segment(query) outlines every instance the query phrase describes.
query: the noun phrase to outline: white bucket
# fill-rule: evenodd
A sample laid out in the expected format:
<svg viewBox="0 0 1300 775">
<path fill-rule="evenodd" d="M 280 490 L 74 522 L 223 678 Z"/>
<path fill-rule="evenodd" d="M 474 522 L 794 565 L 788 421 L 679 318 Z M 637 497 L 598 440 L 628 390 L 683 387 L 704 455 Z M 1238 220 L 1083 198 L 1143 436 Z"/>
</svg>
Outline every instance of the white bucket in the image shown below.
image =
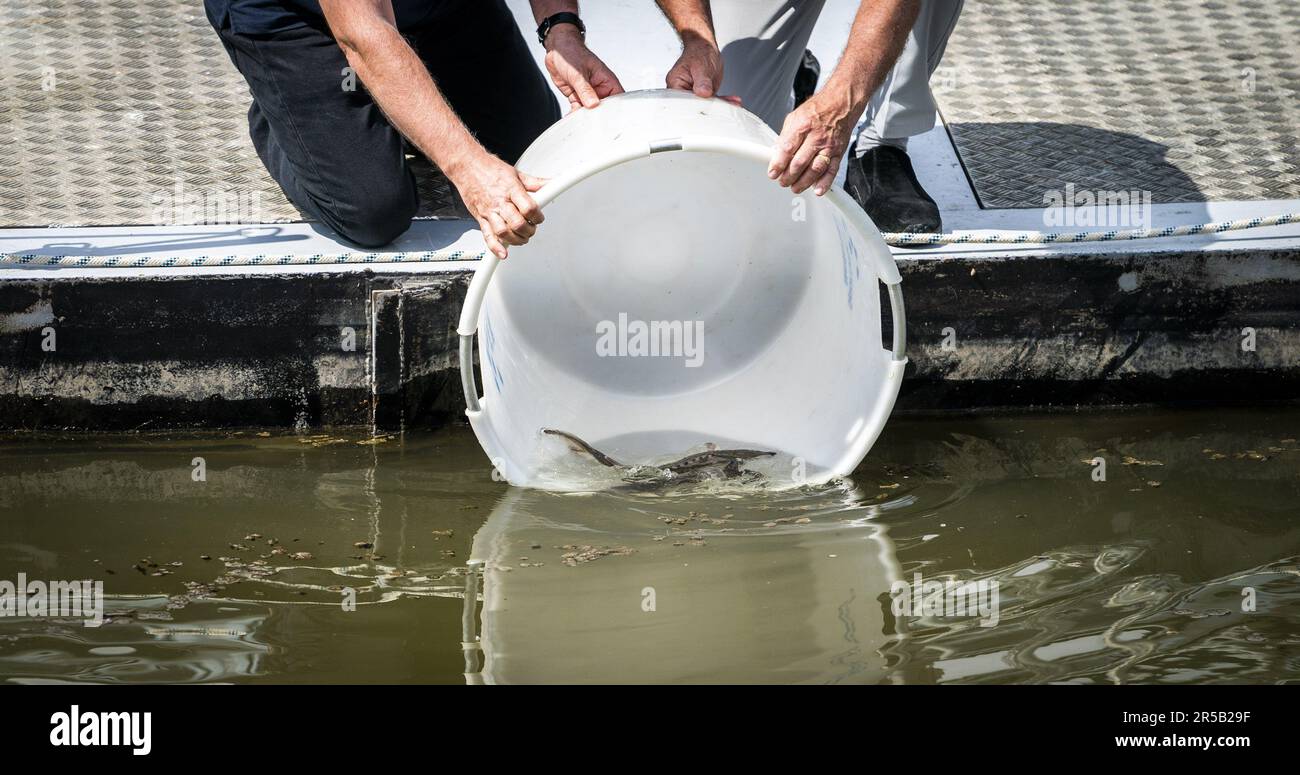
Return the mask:
<svg viewBox="0 0 1300 775">
<path fill-rule="evenodd" d="M 573 450 L 545 428 L 571 433 L 624 464 L 659 463 L 712 445 L 776 452 L 777 467 L 766 472 L 792 484 L 814 484 L 850 473 L 867 454 L 892 410 L 904 368 L 905 325 L 899 274 L 887 245 L 858 205 L 840 189 L 795 196 L 765 175 L 775 136 L 755 115 L 728 103 L 672 90 L 627 93 L 571 114 L 540 135 L 519 162 L 519 169 L 550 180 L 535 196 L 547 220 L 527 246 L 511 248 L 507 262 L 485 257 L 473 278 L 460 319 L 462 377 L 471 425 L 496 469 L 512 484 L 553 489 L 587 489 L 573 478 Z M 879 281 L 888 287 L 893 327 L 892 351 L 882 344 Z M 484 386 L 480 399 L 470 360 L 476 331 Z"/>
</svg>

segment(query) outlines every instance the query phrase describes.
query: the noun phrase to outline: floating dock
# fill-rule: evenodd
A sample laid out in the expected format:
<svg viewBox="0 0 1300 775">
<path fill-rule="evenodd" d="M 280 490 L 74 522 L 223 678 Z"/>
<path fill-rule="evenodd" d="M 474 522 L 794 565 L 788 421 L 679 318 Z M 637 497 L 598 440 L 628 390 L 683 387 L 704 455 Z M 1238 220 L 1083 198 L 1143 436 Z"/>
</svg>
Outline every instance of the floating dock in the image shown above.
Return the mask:
<svg viewBox="0 0 1300 775">
<path fill-rule="evenodd" d="M 910 146 L 919 177 L 943 209 L 946 230 L 1087 231 L 1208 222 L 1300 211 L 1300 28 L 1293 24 L 1300 2 L 1178 3 L 989 0 L 968 4 L 932 83 L 941 120 Z M 386 251 L 438 251 L 449 260 L 416 264 L 112 268 L 0 266 L 0 426 L 9 429 L 368 425 L 378 430 L 437 426 L 461 415 L 455 322 L 482 240 L 445 180 L 426 165 L 421 170 L 422 219 Z M 911 361 L 897 409 L 918 412 L 1154 404 L 1294 402 L 1300 394 L 1300 224 L 1210 236 L 1069 245 L 972 245 L 897 251 L 907 304 Z M 125 0 L 110 5 L 12 4 L 0 13 L 0 111 L 8 162 L 0 173 L 0 254 L 163 259 L 348 252 L 322 227 L 303 221 L 263 170 L 246 136 L 247 91 L 196 3 Z M 631 89 L 659 87 L 678 45 L 651 2 L 614 0 L 585 9 L 591 44 Z M 811 44 L 829 74 L 857 2 L 830 0 Z M 524 30 L 531 27 L 525 1 L 510 0 Z M 618 40 L 636 29 L 636 46 Z"/>
</svg>

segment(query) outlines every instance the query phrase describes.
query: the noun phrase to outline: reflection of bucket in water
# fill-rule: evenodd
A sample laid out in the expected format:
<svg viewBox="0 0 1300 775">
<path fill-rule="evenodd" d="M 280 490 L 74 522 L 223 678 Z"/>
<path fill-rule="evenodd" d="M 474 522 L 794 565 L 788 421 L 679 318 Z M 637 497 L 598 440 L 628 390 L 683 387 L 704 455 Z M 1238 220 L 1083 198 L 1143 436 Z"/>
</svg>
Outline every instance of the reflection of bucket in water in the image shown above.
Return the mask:
<svg viewBox="0 0 1300 775">
<path fill-rule="evenodd" d="M 896 642 L 887 595 L 899 576 L 892 545 L 881 526 L 871 523 L 847 524 L 827 513 L 825 523 L 769 532 L 764 527 L 778 512 L 760 509 L 751 499 L 680 498 L 612 495 L 567 496 L 533 490 L 510 490 L 475 536 L 470 563 L 481 568 L 481 670 L 466 669 L 470 682 L 503 683 L 580 682 L 641 683 L 708 682 L 878 682 L 886 678 L 885 650 Z M 467 633 L 475 626 L 472 591 L 466 598 Z"/>
<path fill-rule="evenodd" d="M 775 135 L 753 115 L 731 104 L 679 92 L 649 91 L 611 97 L 595 109 L 574 112 L 541 135 L 518 163 L 522 170 L 551 180 L 535 197 L 545 207 L 546 223 L 528 245 L 512 249 L 508 262 L 485 258 L 474 277 L 460 321 L 462 371 L 471 425 L 494 464 L 512 484 L 566 489 L 542 475 L 564 450 L 542 438 L 541 428 L 556 428 L 578 436 L 615 458 L 636 464 L 710 443 L 777 452 L 801 462 L 800 476 L 812 484 L 852 472 L 875 441 L 893 405 L 905 363 L 900 278 L 887 245 L 859 207 L 841 189 L 795 197 L 765 176 Z M 888 288 L 894 334 L 891 351 L 882 344 L 881 282 Z M 480 399 L 471 366 L 476 331 L 485 392 Z"/>
</svg>

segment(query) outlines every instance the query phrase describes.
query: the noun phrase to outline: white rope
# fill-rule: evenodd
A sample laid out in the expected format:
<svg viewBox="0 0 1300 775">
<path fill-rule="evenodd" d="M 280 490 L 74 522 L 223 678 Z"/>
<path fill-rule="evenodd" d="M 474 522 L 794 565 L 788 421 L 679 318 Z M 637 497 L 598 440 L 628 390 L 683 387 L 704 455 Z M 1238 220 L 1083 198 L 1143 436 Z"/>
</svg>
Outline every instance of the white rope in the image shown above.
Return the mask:
<svg viewBox="0 0 1300 775">
<path fill-rule="evenodd" d="M 260 266 L 425 263 L 481 259 L 485 253 L 471 253 L 459 250 L 436 250 L 413 252 L 359 252 L 299 254 L 207 255 L 97 256 L 51 255 L 28 253 L 0 254 L 0 266 L 52 266 L 76 268 L 126 268 L 223 266 L 227 267 Z M 1049 244 L 1152 239 L 1192 236 L 1300 223 L 1300 211 L 1263 217 L 1152 229 L 1090 232 L 957 232 L 933 234 L 905 233 L 886 233 L 882 235 L 887 243 L 893 245 L 1003 244 Z"/>
<path fill-rule="evenodd" d="M 227 267 L 256 266 L 422 263 L 480 259 L 485 254 L 454 250 L 436 250 L 412 252 L 359 252 L 303 254 L 205 255 L 97 256 L 43 255 L 26 253 L 0 254 L 0 266 L 45 266 L 101 268 L 125 268 L 222 266 Z"/>
<path fill-rule="evenodd" d="M 1171 226 L 1158 229 L 1137 229 L 1117 231 L 1077 232 L 995 232 L 991 233 L 959 232 L 934 234 L 886 233 L 882 235 L 888 244 L 895 245 L 1001 244 L 1034 244 L 1067 243 L 1153 239 L 1211 234 L 1281 225 L 1300 221 L 1300 211 L 1269 216 L 1194 225 Z"/>
</svg>

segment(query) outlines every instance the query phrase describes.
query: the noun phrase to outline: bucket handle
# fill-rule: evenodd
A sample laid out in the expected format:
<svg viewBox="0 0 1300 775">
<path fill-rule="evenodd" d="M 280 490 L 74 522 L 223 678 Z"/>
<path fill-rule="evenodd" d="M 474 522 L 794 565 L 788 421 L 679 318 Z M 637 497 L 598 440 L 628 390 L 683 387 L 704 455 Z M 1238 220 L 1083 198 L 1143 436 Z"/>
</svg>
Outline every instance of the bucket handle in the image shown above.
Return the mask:
<svg viewBox="0 0 1300 775">
<path fill-rule="evenodd" d="M 711 152 L 751 159 L 767 165 L 772 152 L 768 146 L 751 141 L 715 136 L 685 136 L 626 146 L 604 158 L 549 180 L 532 196 L 539 208 L 544 208 L 573 186 L 592 176 L 616 166 L 658 153 L 678 151 Z M 832 186 L 825 194 L 868 240 L 874 234 L 884 251 L 875 250 L 877 274 L 888 290 L 892 324 L 892 361 L 905 361 L 906 338 L 905 317 L 900 275 L 887 245 L 856 202 L 841 189 Z M 502 260 L 489 251 L 482 259 L 470 283 L 457 327 L 462 386 L 468 411 L 474 414 L 482 410 L 473 370 L 473 345 L 482 304 L 493 276 Z"/>
</svg>

